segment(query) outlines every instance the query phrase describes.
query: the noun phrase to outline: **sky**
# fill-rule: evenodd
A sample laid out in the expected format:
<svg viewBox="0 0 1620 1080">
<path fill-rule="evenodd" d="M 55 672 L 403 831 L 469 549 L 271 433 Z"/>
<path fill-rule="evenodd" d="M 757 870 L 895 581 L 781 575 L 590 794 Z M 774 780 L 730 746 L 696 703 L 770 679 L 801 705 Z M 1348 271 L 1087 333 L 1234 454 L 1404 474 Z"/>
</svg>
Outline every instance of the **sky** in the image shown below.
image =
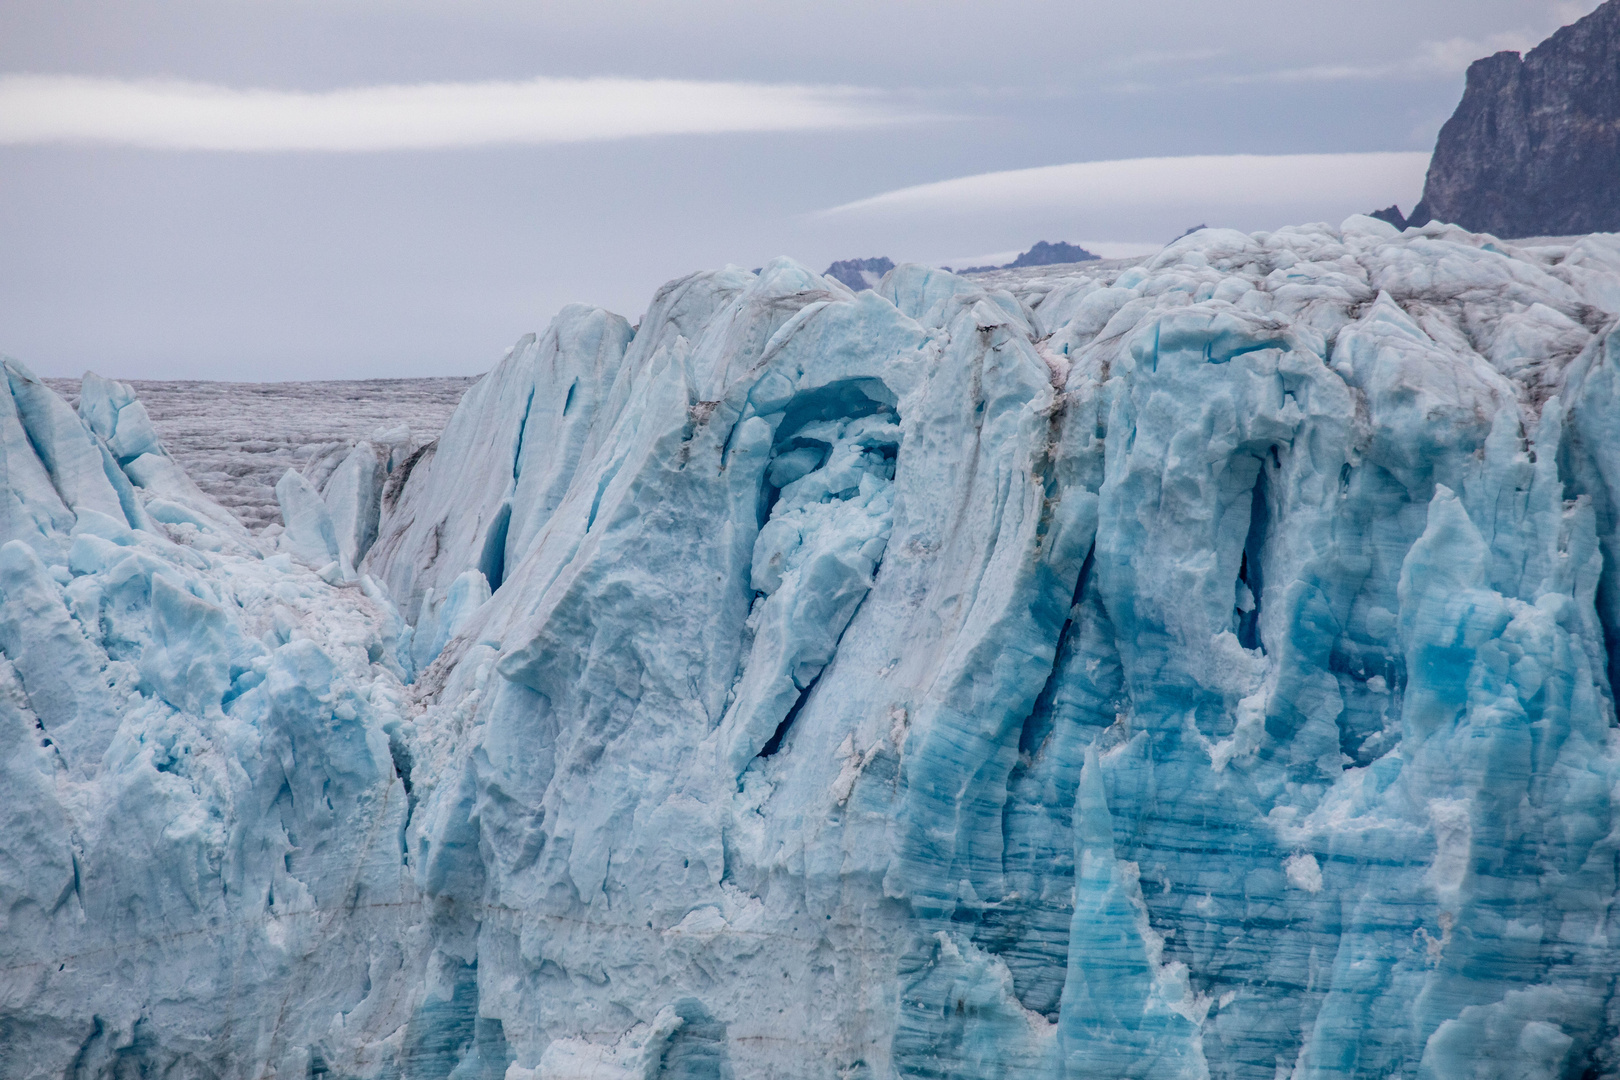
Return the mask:
<svg viewBox="0 0 1620 1080">
<path fill-rule="evenodd" d="M 0 350 L 45 375 L 265 380 L 478 374 L 567 302 L 597 303 L 636 320 L 660 284 L 694 270 L 792 256 L 819 272 L 835 259 L 876 256 L 957 267 L 1002 260 L 1040 240 L 1077 242 L 1107 257 L 1150 252 L 1195 224 L 1266 229 L 1417 201 L 1433 138 L 1458 101 L 1469 61 L 1503 49 L 1524 50 L 1597 6 L 1597 0 L 1361 0 L 1353 5 L 1274 0 L 1064 0 L 1060 2 L 613 0 L 0 0 Z"/>
</svg>

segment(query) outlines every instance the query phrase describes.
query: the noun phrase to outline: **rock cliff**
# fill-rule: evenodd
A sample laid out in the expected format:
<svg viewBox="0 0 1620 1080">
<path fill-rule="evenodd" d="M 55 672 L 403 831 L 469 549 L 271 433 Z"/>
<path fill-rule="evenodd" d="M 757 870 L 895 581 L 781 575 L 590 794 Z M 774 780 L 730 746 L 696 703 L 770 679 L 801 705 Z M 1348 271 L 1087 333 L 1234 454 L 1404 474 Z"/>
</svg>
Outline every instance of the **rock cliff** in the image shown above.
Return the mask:
<svg viewBox="0 0 1620 1080">
<path fill-rule="evenodd" d="M 1507 238 L 1568 235 L 1620 230 L 1620 0 L 1610 0 L 1583 19 L 1563 28 L 1525 55 L 1503 51 L 1469 66 L 1463 99 L 1439 135 L 1420 204 L 1412 211 L 1411 225 L 1438 219 Z"/>
</svg>

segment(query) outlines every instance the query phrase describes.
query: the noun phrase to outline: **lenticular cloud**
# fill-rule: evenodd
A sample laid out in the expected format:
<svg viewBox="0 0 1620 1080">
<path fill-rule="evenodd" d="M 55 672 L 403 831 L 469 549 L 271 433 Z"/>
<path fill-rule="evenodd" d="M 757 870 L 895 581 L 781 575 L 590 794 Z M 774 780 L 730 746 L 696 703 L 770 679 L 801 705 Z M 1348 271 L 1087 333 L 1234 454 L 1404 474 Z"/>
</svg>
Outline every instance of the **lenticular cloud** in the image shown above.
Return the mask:
<svg viewBox="0 0 1620 1080">
<path fill-rule="evenodd" d="M 1244 229 L 1273 229 L 1288 222 L 1334 220 L 1394 203 L 1410 206 L 1421 192 L 1429 154 L 1419 152 L 1282 155 L 1211 155 L 1080 162 L 979 174 L 888 191 L 821 211 L 810 218 L 811 227 L 876 249 L 930 251 L 945 255 L 939 240 L 948 236 L 956 250 L 1000 250 L 1008 237 L 1084 239 L 1092 250 L 1118 243 L 1160 245 L 1188 227 L 1203 224 Z"/>
<path fill-rule="evenodd" d="M 1273 203 L 1288 192 L 1308 192 L 1315 198 L 1362 203 L 1420 188 L 1430 155 L 1421 151 L 1292 155 L 1206 155 L 1083 162 L 987 173 L 903 188 L 837 206 L 823 212 L 825 216 L 884 213 L 971 212 L 994 207 L 1132 207 L 1177 202 L 1244 205 Z"/>
<path fill-rule="evenodd" d="M 903 117 L 871 91 L 853 87 L 625 78 L 537 78 L 524 81 L 371 86 L 317 92 L 235 88 L 170 80 L 124 80 L 70 76 L 0 76 L 0 145 L 96 143 L 167 149 L 243 151 L 366 151 L 577 142 L 660 135 L 840 129 L 896 122 Z"/>
</svg>

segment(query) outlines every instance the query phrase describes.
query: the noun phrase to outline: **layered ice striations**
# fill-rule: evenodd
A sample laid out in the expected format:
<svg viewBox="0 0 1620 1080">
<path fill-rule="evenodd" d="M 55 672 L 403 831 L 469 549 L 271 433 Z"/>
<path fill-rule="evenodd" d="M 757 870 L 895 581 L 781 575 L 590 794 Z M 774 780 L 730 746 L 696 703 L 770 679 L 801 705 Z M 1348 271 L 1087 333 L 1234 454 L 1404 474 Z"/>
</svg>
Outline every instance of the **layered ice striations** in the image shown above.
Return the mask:
<svg viewBox="0 0 1620 1080">
<path fill-rule="evenodd" d="M 637 328 L 600 309 L 571 306 L 472 389 L 435 445 L 396 453 L 387 439 L 336 449 L 278 486 L 286 528 L 275 538 L 249 536 L 172 466 L 128 388 L 87 376 L 78 415 L 14 363 L 0 402 L 5 494 L 0 541 L 0 1035 L 3 1076 L 701 1077 L 1592 1078 L 1620 1071 L 1617 743 L 1611 673 L 1620 667 L 1620 241 L 1599 235 L 1517 247 L 1436 223 L 1406 232 L 1360 217 L 1266 234 L 1201 229 L 1148 260 L 959 276 L 903 265 L 857 294 L 788 260 L 689 276 L 662 288 Z"/>
</svg>

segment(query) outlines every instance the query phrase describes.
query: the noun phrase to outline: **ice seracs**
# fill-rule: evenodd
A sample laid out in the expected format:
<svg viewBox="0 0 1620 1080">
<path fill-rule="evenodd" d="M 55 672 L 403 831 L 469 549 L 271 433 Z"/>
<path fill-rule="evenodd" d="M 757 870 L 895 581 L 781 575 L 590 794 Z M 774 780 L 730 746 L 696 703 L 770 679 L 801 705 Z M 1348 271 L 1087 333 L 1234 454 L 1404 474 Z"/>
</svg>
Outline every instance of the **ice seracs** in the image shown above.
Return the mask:
<svg viewBox="0 0 1620 1080">
<path fill-rule="evenodd" d="M 389 738 L 406 717 L 399 619 L 378 589 L 334 589 L 284 555 L 266 558 L 255 539 L 188 481 L 153 437 L 144 412 L 123 385 L 87 376 L 78 415 L 19 365 L 8 360 L 0 410 L 7 512 L 0 524 L 0 757 L 7 806 L 0 838 L 0 963 L 4 977 L 5 1076 L 108 1075 L 158 1062 L 200 1075 L 234 1075 L 257 1068 L 308 1069 L 341 1042 L 349 1055 L 369 1056 L 407 1016 L 416 962 L 387 929 L 413 894 L 401 865 L 399 836 L 410 814 Z M 374 989 L 358 1013 L 354 994 L 366 979 Z M 325 1050 L 294 1030 L 322 1030 Z M 329 1027 L 340 1009 L 349 1023 Z"/>
<path fill-rule="evenodd" d="M 1586 1077 L 1620 1069 L 1615 788 L 1620 772 L 1611 673 L 1619 659 L 1620 241 L 1603 235 L 1515 244 L 1439 224 L 1406 230 L 1358 217 L 1255 234 L 1203 228 L 1148 259 L 958 275 L 902 265 L 857 294 L 788 260 L 692 275 L 662 288 L 637 327 L 597 308 L 569 307 L 470 392 L 436 444 L 396 455 L 388 438 L 336 449 L 285 481 L 280 537 L 238 535 L 167 475 L 123 392 L 87 381 L 79 417 L 13 366 L 0 407 L 7 498 L 0 561 L 0 778 L 38 811 L 0 810 L 0 961 L 15 978 L 0 1015 L 19 1045 L 0 1072 L 561 1077 Z"/>
</svg>

